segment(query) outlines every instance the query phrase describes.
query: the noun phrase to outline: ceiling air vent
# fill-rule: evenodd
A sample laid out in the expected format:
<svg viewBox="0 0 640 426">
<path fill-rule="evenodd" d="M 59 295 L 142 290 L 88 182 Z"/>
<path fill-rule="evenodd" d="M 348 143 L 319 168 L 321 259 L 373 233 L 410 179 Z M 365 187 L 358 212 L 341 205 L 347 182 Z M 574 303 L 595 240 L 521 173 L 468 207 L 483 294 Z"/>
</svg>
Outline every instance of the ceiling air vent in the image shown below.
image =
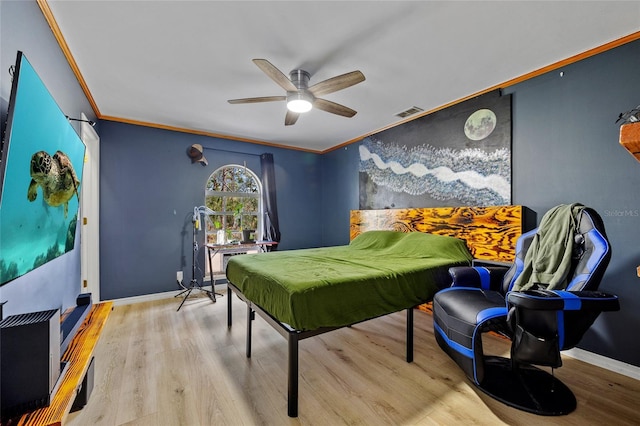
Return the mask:
<svg viewBox="0 0 640 426">
<path fill-rule="evenodd" d="M 423 109 L 415 106 L 412 107 L 404 111 L 400 112 L 396 114 L 395 115 L 401 118 L 405 118 L 420 112 L 424 111 Z"/>
</svg>

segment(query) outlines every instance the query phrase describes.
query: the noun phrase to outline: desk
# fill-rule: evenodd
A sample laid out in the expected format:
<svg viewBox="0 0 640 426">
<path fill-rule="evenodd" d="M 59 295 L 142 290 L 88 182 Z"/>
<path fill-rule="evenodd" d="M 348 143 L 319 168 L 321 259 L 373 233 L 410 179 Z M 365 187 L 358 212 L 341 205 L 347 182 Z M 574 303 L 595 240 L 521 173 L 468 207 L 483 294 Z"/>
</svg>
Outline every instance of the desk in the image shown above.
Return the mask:
<svg viewBox="0 0 640 426">
<path fill-rule="evenodd" d="M 244 254 L 251 250 L 258 250 L 258 252 L 266 252 L 268 247 L 276 246 L 279 243 L 275 241 L 256 241 L 249 243 L 221 244 L 206 244 L 208 257 L 210 277 L 212 289 L 212 291 L 214 290 L 215 280 L 212 264 L 212 257 L 218 254 Z"/>
</svg>

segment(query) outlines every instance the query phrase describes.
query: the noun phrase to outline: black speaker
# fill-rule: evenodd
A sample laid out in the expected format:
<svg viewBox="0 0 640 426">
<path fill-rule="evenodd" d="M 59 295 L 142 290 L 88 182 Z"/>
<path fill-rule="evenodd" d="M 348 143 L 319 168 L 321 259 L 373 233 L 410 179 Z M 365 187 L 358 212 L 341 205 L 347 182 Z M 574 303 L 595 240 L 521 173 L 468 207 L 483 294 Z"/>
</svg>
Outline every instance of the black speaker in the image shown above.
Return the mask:
<svg viewBox="0 0 640 426">
<path fill-rule="evenodd" d="M 45 311 L 9 316 L 0 322 L 0 378 L 1 414 L 3 419 L 28 411 L 49 405 L 56 388 L 61 371 L 60 356 L 60 310 L 49 310 Z"/>
<path fill-rule="evenodd" d="M 72 405 L 71 412 L 77 411 L 83 408 L 87 403 L 93 389 L 94 383 L 94 357 L 92 357 L 89 366 L 85 375 L 82 382 L 81 387 Z"/>
</svg>

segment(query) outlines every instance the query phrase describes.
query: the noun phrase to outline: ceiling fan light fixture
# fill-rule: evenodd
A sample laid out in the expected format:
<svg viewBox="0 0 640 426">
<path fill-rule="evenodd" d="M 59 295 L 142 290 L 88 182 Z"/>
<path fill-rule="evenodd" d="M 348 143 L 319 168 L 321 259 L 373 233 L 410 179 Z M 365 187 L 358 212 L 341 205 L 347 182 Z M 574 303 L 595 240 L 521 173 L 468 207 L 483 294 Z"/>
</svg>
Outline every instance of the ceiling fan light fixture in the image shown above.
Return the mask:
<svg viewBox="0 0 640 426">
<path fill-rule="evenodd" d="M 307 94 L 301 91 L 297 92 L 287 95 L 287 107 L 290 111 L 298 113 L 304 113 L 310 111 L 312 108 L 312 104 L 311 97 Z"/>
<path fill-rule="evenodd" d="M 336 92 L 347 88 L 364 81 L 366 77 L 359 71 L 354 71 L 330 78 L 309 86 L 310 74 L 302 69 L 293 69 L 288 77 L 266 59 L 253 59 L 253 61 L 265 74 L 286 91 L 286 96 L 267 96 L 227 100 L 231 104 L 248 104 L 262 102 L 286 101 L 287 111 L 285 118 L 285 127 L 295 124 L 301 113 L 305 113 L 314 108 L 333 114 L 349 118 L 353 117 L 358 112 L 341 104 L 321 98 L 321 96 Z"/>
</svg>

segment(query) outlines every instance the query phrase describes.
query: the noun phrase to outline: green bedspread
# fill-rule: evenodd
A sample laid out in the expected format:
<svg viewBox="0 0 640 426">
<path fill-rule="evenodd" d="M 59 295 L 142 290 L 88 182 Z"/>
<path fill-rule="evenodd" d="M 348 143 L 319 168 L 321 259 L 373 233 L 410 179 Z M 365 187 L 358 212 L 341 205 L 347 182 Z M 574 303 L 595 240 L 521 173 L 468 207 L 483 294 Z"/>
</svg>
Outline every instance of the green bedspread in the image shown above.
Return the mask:
<svg viewBox="0 0 640 426">
<path fill-rule="evenodd" d="M 280 321 L 298 330 L 312 330 L 322 327 L 333 327 L 347 325 L 411 307 L 431 300 L 436 291 L 451 284 L 447 274 L 449 266 L 468 265 L 472 258 L 464 242 L 456 238 L 415 232 L 405 233 L 390 231 L 368 231 L 354 238 L 349 245 L 331 247 L 251 254 L 231 257 L 226 268 L 227 279 L 240 290 L 247 299 L 256 304 Z"/>
</svg>

